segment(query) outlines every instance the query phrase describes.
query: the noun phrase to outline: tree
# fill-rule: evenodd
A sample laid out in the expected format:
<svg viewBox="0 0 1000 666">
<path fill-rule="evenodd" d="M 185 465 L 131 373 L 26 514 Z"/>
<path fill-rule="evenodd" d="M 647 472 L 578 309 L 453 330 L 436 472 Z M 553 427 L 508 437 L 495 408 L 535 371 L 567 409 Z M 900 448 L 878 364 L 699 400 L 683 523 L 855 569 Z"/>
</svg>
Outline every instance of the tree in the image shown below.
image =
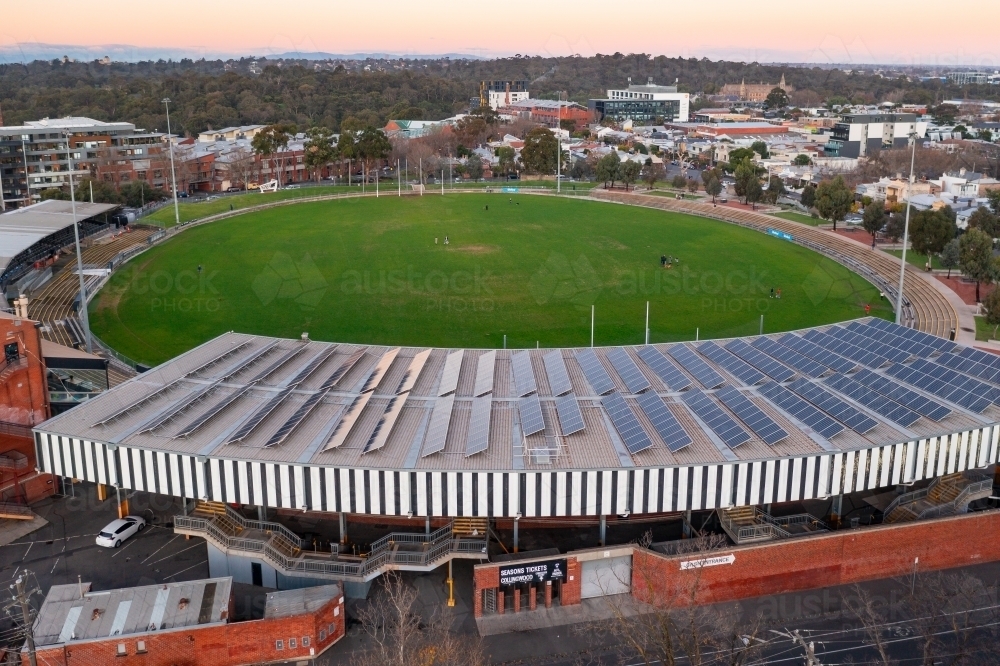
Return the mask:
<svg viewBox="0 0 1000 666">
<path fill-rule="evenodd" d="M 751 143 L 751 150 L 758 155 L 763 159 L 769 159 L 769 152 L 767 144 L 763 140 L 759 140 Z"/>
<path fill-rule="evenodd" d="M 986 196 L 988 200 L 989 206 L 993 213 L 1000 216 L 1000 189 L 991 189 L 986 192 Z"/>
<path fill-rule="evenodd" d="M 722 185 L 720 180 L 716 177 L 712 177 L 704 185 L 706 193 L 712 196 L 713 204 L 716 202 L 716 197 L 722 192 Z"/>
<path fill-rule="evenodd" d="M 889 216 L 884 232 L 887 238 L 889 238 L 893 243 L 897 242 L 903 237 L 905 229 L 905 219 L 903 214 L 899 213 L 892 213 Z"/>
<path fill-rule="evenodd" d="M 968 223 L 969 228 L 977 228 L 988 234 L 993 238 L 1000 236 L 1000 218 L 989 209 L 989 207 L 983 206 L 977 208 L 969 218 Z"/>
<path fill-rule="evenodd" d="M 798 166 L 807 166 L 811 164 L 811 159 L 808 155 L 804 154 L 799 154 L 793 159 L 792 164 Z"/>
<path fill-rule="evenodd" d="M 853 200 L 853 192 L 846 184 L 842 176 L 837 175 L 835 178 L 823 181 L 817 188 L 815 205 L 822 217 L 832 222 L 835 232 L 837 223 L 845 218 L 850 211 L 851 204 Z"/>
<path fill-rule="evenodd" d="M 918 211 L 911 219 L 909 238 L 911 246 L 914 251 L 927 256 L 930 265 L 932 255 L 941 252 L 947 243 L 956 237 L 957 230 L 955 224 L 944 211 Z"/>
<path fill-rule="evenodd" d="M 862 222 L 863 228 L 871 235 L 874 243 L 877 234 L 885 226 L 887 219 L 884 206 L 882 202 L 873 202 L 865 206 Z"/>
<path fill-rule="evenodd" d="M 779 109 L 788 106 L 789 102 L 789 98 L 785 90 L 779 87 L 774 87 L 768 94 L 765 101 L 765 106 L 769 109 Z"/>
<path fill-rule="evenodd" d="M 978 229 L 970 229 L 960 238 L 960 252 L 959 267 L 964 275 L 976 282 L 976 301 L 980 303 L 980 286 L 982 282 L 991 282 L 993 275 L 993 264 L 992 260 L 993 240 L 989 235 Z"/>
<path fill-rule="evenodd" d="M 653 189 L 657 181 L 663 178 L 666 173 L 662 164 L 651 163 L 644 166 L 642 172 L 641 177 L 644 183 L 645 182 L 649 189 Z"/>
<path fill-rule="evenodd" d="M 348 163 L 347 185 L 352 183 L 352 175 L 350 172 L 350 161 L 357 158 L 358 154 L 356 138 L 354 132 L 350 130 L 342 130 L 336 147 L 336 156 L 342 164 L 346 159 Z"/>
<path fill-rule="evenodd" d="M 491 131 L 491 126 L 482 116 L 472 115 L 467 115 L 459 120 L 456 126 L 455 131 L 460 145 L 470 149 L 474 149 L 486 141 Z"/>
<path fill-rule="evenodd" d="M 143 180 L 136 180 L 120 186 L 120 195 L 125 204 L 130 207 L 138 208 L 153 202 L 165 199 L 167 196 L 164 191 L 153 187 Z"/>
<path fill-rule="evenodd" d="M 715 168 L 703 170 L 701 173 L 703 184 L 707 186 L 708 182 L 713 178 L 721 182 L 723 177 L 723 171 L 718 167 L 713 167 Z"/>
<path fill-rule="evenodd" d="M 621 179 L 625 185 L 627 191 L 630 184 L 634 183 L 638 180 L 642 167 L 640 163 L 634 160 L 628 160 L 621 164 Z"/>
<path fill-rule="evenodd" d="M 806 184 L 803 188 L 800 199 L 803 206 L 808 209 L 814 208 L 816 195 L 816 187 L 810 184 Z"/>
<path fill-rule="evenodd" d="M 599 160 L 596 166 L 595 172 L 597 179 L 601 180 L 607 188 L 610 181 L 610 186 L 613 190 L 614 182 L 620 178 L 621 161 L 616 151 L 611 151 Z"/>
<path fill-rule="evenodd" d="M 686 185 L 686 180 L 683 175 L 677 174 L 672 178 L 671 182 L 671 186 L 675 189 L 683 189 Z"/>
<path fill-rule="evenodd" d="M 686 186 L 688 191 L 692 193 L 696 193 L 699 187 L 699 183 L 696 179 L 692 178 L 687 180 Z"/>
<path fill-rule="evenodd" d="M 296 131 L 295 125 L 289 124 L 274 124 L 266 126 L 251 139 L 251 145 L 255 153 L 259 155 L 263 160 L 271 160 L 271 176 L 281 185 L 283 180 L 285 153 L 289 142 Z"/>
<path fill-rule="evenodd" d="M 498 170 L 506 176 L 516 170 L 516 152 L 513 147 L 506 146 L 502 146 L 496 149 L 496 155 L 498 159 Z"/>
<path fill-rule="evenodd" d="M 776 175 L 772 175 L 769 179 L 768 183 L 768 187 L 764 195 L 764 199 L 767 203 L 775 204 L 780 197 L 786 193 L 786 189 L 783 182 L 780 177 Z"/>
<path fill-rule="evenodd" d="M 475 182 L 479 181 L 483 176 L 484 171 L 482 159 L 479 155 L 473 154 L 467 158 L 464 164 L 465 171 L 469 178 Z"/>
<path fill-rule="evenodd" d="M 243 144 L 239 144 L 228 154 L 231 179 L 231 181 L 246 189 L 248 185 L 254 177 L 258 170 L 258 163 L 252 150 Z"/>
<path fill-rule="evenodd" d="M 524 146 L 521 151 L 521 158 L 525 171 L 536 174 L 545 175 L 554 174 L 556 169 L 558 142 L 553 132 L 545 127 L 536 127 L 526 134 Z"/>
<path fill-rule="evenodd" d="M 729 161 L 723 165 L 725 170 L 731 173 L 735 173 L 736 170 L 743 162 L 748 160 L 752 163 L 756 156 L 755 151 L 749 148 L 738 148 L 729 152 Z"/>
<path fill-rule="evenodd" d="M 745 194 L 746 202 L 752 204 L 752 209 L 756 210 L 756 204 L 760 202 L 763 198 L 764 192 L 760 182 L 756 177 L 748 182 Z"/>
<path fill-rule="evenodd" d="M 960 258 L 960 242 L 958 238 L 954 238 L 946 244 L 941 253 L 940 262 L 943 268 L 948 269 L 947 277 L 950 278 L 951 270 L 959 266 Z"/>
<path fill-rule="evenodd" d="M 735 189 L 737 196 L 743 197 L 746 204 L 748 202 L 746 198 L 750 188 L 751 183 L 755 182 L 759 185 L 759 179 L 757 169 L 749 157 L 744 157 L 736 166 L 734 171 L 735 185 Z"/>
<path fill-rule="evenodd" d="M 364 172 L 366 183 L 369 177 L 368 168 L 369 161 L 374 162 L 377 169 L 381 162 L 388 156 L 392 149 L 392 145 L 383 131 L 372 126 L 366 126 L 357 137 L 355 151 L 358 157 L 364 161 Z"/>
<path fill-rule="evenodd" d="M 333 134 L 327 127 L 315 126 L 306 131 L 307 139 L 304 144 L 304 163 L 306 167 L 312 170 L 317 183 L 321 180 L 321 169 L 334 160 L 336 153 L 336 148 L 333 143 Z"/>
</svg>

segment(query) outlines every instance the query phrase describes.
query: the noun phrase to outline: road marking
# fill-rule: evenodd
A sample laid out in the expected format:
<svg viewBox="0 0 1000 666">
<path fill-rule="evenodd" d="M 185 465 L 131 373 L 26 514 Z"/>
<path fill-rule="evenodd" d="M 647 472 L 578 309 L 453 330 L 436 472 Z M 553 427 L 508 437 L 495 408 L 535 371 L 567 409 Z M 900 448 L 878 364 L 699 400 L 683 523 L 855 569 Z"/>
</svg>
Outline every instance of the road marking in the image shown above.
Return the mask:
<svg viewBox="0 0 1000 666">
<path fill-rule="evenodd" d="M 202 543 L 197 543 L 170 555 L 168 555 L 152 562 L 149 564 L 155 564 L 171 558 L 176 556 L 186 551 L 203 545 Z"/>
<path fill-rule="evenodd" d="M 28 554 L 30 551 L 34 543 L 34 541 L 33 541 L 28 544 L 28 548 L 27 549 L 22 557 L 22 559 L 26 559 Z"/>
<path fill-rule="evenodd" d="M 170 575 L 165 578 L 170 578 L 175 577 L 181 573 L 185 572 L 196 567 L 207 563 L 207 559 L 206 559 L 182 570 Z"/>
<path fill-rule="evenodd" d="M 50 570 L 50 575 L 53 574 L 57 566 L 59 561 L 62 558 L 58 557 L 57 558 L 55 562 L 51 571 Z"/>
<path fill-rule="evenodd" d="M 135 540 L 132 540 L 124 547 L 117 550 L 111 557 L 113 558 L 125 550 L 136 542 Z"/>
<path fill-rule="evenodd" d="M 171 543 L 176 539 L 180 537 L 180 535 L 175 535 L 175 536 L 155 551 L 146 557 L 142 562 L 143 564 L 150 559 L 154 555 L 160 551 Z"/>
</svg>

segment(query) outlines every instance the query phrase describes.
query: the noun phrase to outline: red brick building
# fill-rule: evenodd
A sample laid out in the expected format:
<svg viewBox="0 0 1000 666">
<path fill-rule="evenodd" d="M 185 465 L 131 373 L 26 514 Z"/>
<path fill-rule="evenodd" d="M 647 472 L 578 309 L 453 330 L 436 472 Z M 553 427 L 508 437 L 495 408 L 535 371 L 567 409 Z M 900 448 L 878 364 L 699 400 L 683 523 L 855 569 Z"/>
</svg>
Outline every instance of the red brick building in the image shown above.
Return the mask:
<svg viewBox="0 0 1000 666">
<path fill-rule="evenodd" d="M 38 663 L 53 666 L 196 666 L 236 666 L 312 659 L 338 641 L 345 633 L 344 598 L 339 584 L 267 593 L 263 618 L 255 620 L 236 619 L 231 578 L 217 578 L 97 592 L 90 591 L 90 583 L 52 586 L 40 610 L 34 628 Z M 22 665 L 29 665 L 27 651 L 21 651 Z"/>
<path fill-rule="evenodd" d="M 49 418 L 49 397 L 46 385 L 46 372 L 37 322 L 0 311 L 0 338 L 3 344 L 3 356 L 0 360 L 0 422 L 29 426 L 36 425 Z"/>
<path fill-rule="evenodd" d="M 514 117 L 524 117 L 552 128 L 559 127 L 562 121 L 572 121 L 577 129 L 586 128 L 593 120 L 594 116 L 592 112 L 586 108 L 573 102 L 537 99 L 525 99 L 500 108 L 498 112 L 502 115 Z"/>
</svg>

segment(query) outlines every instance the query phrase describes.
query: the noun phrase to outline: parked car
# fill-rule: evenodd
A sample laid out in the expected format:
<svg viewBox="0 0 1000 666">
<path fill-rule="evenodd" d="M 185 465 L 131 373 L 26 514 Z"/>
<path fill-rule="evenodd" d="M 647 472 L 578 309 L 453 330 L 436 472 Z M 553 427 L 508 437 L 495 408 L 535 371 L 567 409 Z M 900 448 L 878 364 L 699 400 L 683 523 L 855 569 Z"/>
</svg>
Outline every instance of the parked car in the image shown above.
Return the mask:
<svg viewBox="0 0 1000 666">
<path fill-rule="evenodd" d="M 122 542 L 145 528 L 146 522 L 144 518 L 131 515 L 121 519 L 114 520 L 101 530 L 96 539 L 96 545 L 111 548 L 118 548 Z"/>
<path fill-rule="evenodd" d="M 226 189 L 227 194 L 228 193 L 232 193 L 241 192 L 242 188 L 235 186 L 231 186 Z"/>
<path fill-rule="evenodd" d="M 178 192 L 177 196 L 179 197 L 177 198 L 188 198 L 189 196 L 190 195 L 186 192 Z"/>
</svg>

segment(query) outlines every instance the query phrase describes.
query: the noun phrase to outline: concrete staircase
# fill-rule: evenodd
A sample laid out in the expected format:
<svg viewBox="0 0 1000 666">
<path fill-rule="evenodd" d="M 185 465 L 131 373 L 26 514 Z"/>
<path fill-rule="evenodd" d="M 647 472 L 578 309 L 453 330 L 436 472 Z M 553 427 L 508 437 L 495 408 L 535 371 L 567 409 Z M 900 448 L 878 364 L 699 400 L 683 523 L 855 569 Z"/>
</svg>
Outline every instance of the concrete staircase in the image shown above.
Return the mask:
<svg viewBox="0 0 1000 666">
<path fill-rule="evenodd" d="M 900 495 L 883 512 L 883 523 L 892 524 L 949 515 L 954 515 L 967 512 L 969 504 L 977 500 L 988 498 L 992 494 L 993 478 L 976 471 L 965 471 L 936 478 L 927 488 Z"/>
</svg>

